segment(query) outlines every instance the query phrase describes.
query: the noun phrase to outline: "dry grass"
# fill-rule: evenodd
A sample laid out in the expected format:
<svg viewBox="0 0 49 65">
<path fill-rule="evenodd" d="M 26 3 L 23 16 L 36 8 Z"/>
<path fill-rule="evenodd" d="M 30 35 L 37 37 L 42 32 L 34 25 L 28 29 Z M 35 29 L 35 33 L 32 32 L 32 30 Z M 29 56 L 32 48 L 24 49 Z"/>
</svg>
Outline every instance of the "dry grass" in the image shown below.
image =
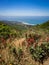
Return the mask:
<svg viewBox="0 0 49 65">
<path fill-rule="evenodd" d="M 39 65 L 39 63 L 34 61 L 32 58 L 31 54 L 30 54 L 29 49 L 27 48 L 27 44 L 26 44 L 25 38 L 22 38 L 18 40 L 17 39 L 13 40 L 9 45 L 11 45 L 11 49 L 13 45 L 16 49 L 18 53 L 18 48 L 20 47 L 22 50 L 23 51 L 23 54 L 22 57 L 20 56 L 20 58 L 18 59 L 18 56 L 14 56 L 12 52 L 11 53 L 9 47 L 6 47 L 5 49 L 3 45 L 3 49 L 0 49 L 0 53 L 2 55 L 2 59 L 0 61 L 2 60 L 2 61 L 4 61 L 6 64 L 3 63 L 3 64 L 0 65 L 10 65 L 10 63 L 17 63 L 15 65 Z M 49 64 L 49 58 L 45 61 L 43 65 L 48 65 Z M 11 64 L 14 65 L 14 64 Z M 24 44 L 23 43 L 24 42 Z M 19 60 L 20 59 L 20 61 Z M 25 44 L 25 45 L 24 44 Z"/>
</svg>

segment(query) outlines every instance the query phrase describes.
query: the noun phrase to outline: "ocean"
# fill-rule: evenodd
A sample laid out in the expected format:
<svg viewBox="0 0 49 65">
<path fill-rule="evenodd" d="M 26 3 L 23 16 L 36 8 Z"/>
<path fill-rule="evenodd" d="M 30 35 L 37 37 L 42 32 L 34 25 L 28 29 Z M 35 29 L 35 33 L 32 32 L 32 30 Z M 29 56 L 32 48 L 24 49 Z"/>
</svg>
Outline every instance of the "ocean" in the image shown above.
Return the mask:
<svg viewBox="0 0 49 65">
<path fill-rule="evenodd" d="M 15 22 L 13 21 L 17 22 L 15 21 L 22 22 L 32 24 L 40 24 L 45 22 L 49 20 L 49 16 L 0 16 L 0 20 L 5 20 Z"/>
</svg>

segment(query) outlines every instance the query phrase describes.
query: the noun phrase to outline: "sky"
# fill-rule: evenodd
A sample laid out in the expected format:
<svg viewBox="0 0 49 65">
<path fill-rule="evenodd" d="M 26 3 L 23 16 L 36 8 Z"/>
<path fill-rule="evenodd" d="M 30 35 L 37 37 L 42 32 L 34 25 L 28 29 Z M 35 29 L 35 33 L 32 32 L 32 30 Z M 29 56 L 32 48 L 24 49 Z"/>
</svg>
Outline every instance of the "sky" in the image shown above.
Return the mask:
<svg viewBox="0 0 49 65">
<path fill-rule="evenodd" d="M 49 0 L 0 0 L 0 16 L 49 16 Z"/>
</svg>

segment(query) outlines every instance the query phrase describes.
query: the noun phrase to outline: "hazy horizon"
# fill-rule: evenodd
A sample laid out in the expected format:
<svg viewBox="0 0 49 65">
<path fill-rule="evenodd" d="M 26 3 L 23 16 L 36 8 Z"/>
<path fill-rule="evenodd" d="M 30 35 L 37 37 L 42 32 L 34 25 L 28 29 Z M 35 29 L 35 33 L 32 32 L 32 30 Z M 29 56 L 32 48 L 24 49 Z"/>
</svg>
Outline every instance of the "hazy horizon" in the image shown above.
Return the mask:
<svg viewBox="0 0 49 65">
<path fill-rule="evenodd" d="M 18 22 L 22 22 L 26 24 L 40 24 L 45 22 L 49 20 L 49 16 L 14 16 L 10 17 L 5 16 L 1 17 L 0 16 L 0 20 L 6 21 L 10 21 L 15 22 L 13 21 Z"/>
</svg>

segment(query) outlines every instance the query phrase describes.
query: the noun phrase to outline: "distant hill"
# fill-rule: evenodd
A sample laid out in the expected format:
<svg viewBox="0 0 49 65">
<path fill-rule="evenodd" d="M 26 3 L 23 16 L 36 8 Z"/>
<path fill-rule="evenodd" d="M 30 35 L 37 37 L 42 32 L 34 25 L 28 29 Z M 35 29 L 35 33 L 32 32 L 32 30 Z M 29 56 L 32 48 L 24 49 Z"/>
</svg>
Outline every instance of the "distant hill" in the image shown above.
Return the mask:
<svg viewBox="0 0 49 65">
<path fill-rule="evenodd" d="M 3 20 L 5 21 L 0 21 L 0 23 L 3 23 L 12 27 L 16 29 L 17 30 L 25 30 L 33 26 L 28 24 L 27 24 L 23 22 L 15 21 L 9 21 Z"/>
<path fill-rule="evenodd" d="M 35 24 L 30 24 L 25 22 L 17 21 L 13 21 L 1 20 L 0 22 L 2 22 L 9 25 L 13 24 L 14 25 L 24 25 L 29 26 L 30 25 L 31 26 Z"/>
</svg>

